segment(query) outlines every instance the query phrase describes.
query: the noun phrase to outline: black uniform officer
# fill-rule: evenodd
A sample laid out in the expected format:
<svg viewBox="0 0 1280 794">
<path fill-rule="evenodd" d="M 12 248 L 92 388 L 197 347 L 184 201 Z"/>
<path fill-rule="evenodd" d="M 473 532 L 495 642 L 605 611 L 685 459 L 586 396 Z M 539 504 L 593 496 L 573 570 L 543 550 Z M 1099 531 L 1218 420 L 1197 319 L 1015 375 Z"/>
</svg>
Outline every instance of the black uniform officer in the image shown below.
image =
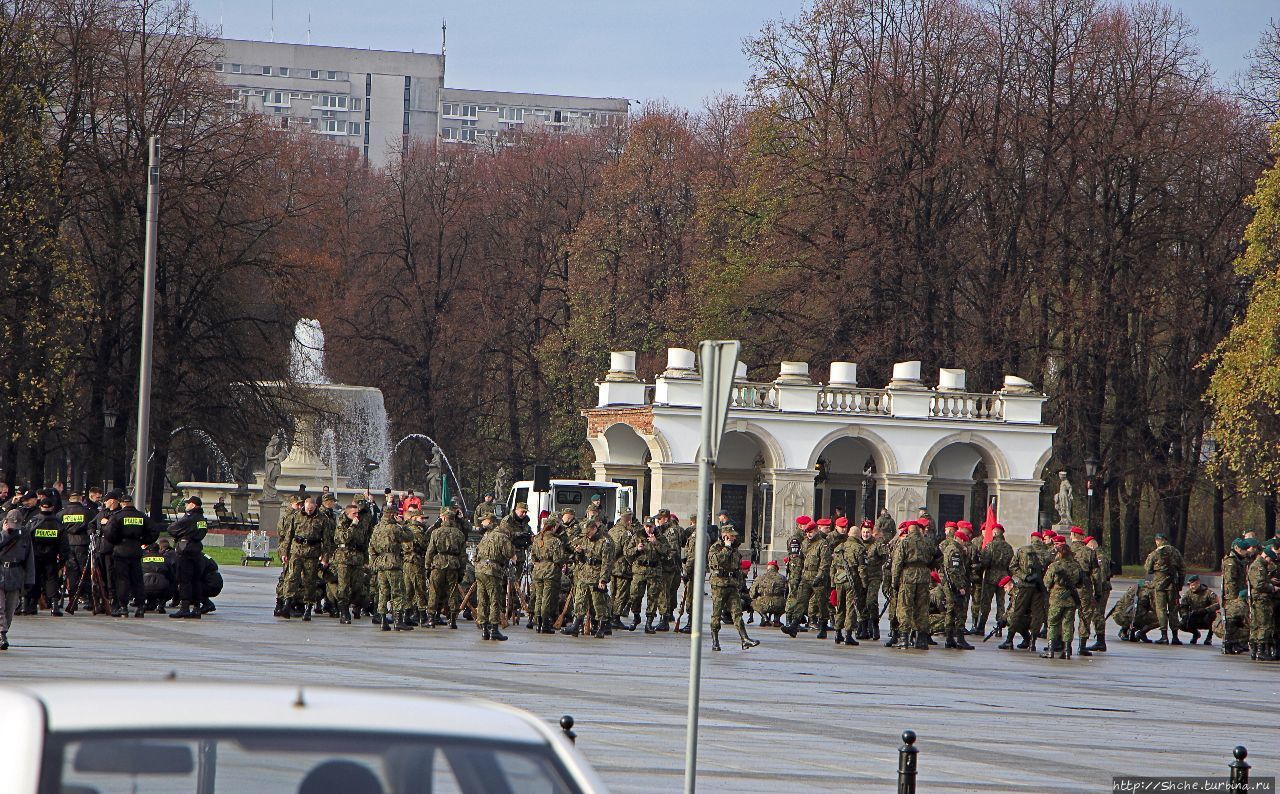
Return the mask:
<svg viewBox="0 0 1280 794">
<path fill-rule="evenodd" d="M 67 614 L 74 614 L 79 605 L 79 597 L 91 597 L 92 582 L 88 581 L 90 532 L 93 525 L 93 513 L 82 501 L 81 495 L 76 491 L 68 496 L 69 502 L 57 516 L 67 541 L 65 564 L 68 603 L 66 609 Z"/>
<path fill-rule="evenodd" d="M 120 496 L 120 509 L 113 514 L 106 525 L 105 538 L 112 546 L 111 555 L 116 601 L 113 617 L 127 617 L 130 600 L 134 606 L 134 617 L 141 618 L 145 616 L 145 589 L 141 563 L 145 546 L 155 541 L 159 534 L 145 514 L 133 506 L 132 496 Z"/>
<path fill-rule="evenodd" d="M 211 599 L 221 594 L 224 585 L 224 581 L 216 561 L 206 555 L 201 557 L 201 582 L 203 597 L 199 609 L 201 613 L 215 612 L 216 608 Z"/>
<path fill-rule="evenodd" d="M 178 610 L 168 617 L 199 619 L 201 615 L 200 607 L 203 600 L 201 581 L 201 564 L 204 557 L 202 542 L 207 533 L 208 525 L 203 513 L 200 497 L 192 496 L 185 501 L 186 513 L 170 525 L 168 532 L 176 541 L 176 567 L 178 594 L 180 605 Z"/>
<path fill-rule="evenodd" d="M 168 601 L 174 574 L 172 566 L 156 544 L 151 544 L 141 560 L 145 597 L 145 610 L 165 614 L 164 605 Z"/>
<path fill-rule="evenodd" d="M 46 495 L 39 499 L 39 511 L 27 523 L 31 535 L 36 571 L 35 581 L 27 592 L 25 615 L 37 614 L 41 592 L 45 596 L 54 616 L 62 616 L 60 589 L 60 572 L 66 552 L 66 538 L 56 512 L 54 500 Z"/>
</svg>

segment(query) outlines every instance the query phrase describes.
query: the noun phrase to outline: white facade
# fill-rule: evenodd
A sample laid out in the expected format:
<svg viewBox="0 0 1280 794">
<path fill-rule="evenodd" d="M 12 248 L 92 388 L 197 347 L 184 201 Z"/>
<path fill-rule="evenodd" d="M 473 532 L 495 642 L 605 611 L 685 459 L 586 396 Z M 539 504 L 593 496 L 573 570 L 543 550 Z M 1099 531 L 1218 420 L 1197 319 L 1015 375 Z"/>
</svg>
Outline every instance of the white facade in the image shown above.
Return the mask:
<svg viewBox="0 0 1280 794">
<path fill-rule="evenodd" d="M 440 136 L 443 141 L 454 143 L 480 143 L 499 140 L 505 135 L 526 130 L 541 129 L 550 131 L 584 133 L 601 126 L 618 126 L 625 122 L 628 109 L 628 100 L 620 98 L 596 98 L 451 88 L 445 88 L 441 95 Z"/>
<path fill-rule="evenodd" d="M 715 471 L 713 510 L 726 509 L 763 557 L 780 557 L 797 515 L 831 515 L 833 506 L 844 506 L 851 518 L 872 517 L 885 506 L 897 522 L 915 517 L 923 505 L 937 521 L 965 519 L 981 522 L 989 497 L 995 497 L 999 519 L 1014 544 L 1036 529 L 1043 470 L 1049 461 L 1055 428 L 1042 423 L 1044 396 L 1019 377 L 1007 376 L 1002 390 L 987 394 L 966 392 L 964 370 L 941 370 L 937 389 L 923 385 L 918 361 L 895 364 L 894 379 L 884 388 L 858 388 L 855 364 L 832 363 L 832 384 L 812 383 L 805 362 L 782 362 L 779 378 L 770 383 L 735 382 L 727 425 Z M 614 353 L 611 371 L 599 385 L 598 406 L 584 410 L 597 478 L 635 484 L 640 509 L 651 513 L 664 506 L 683 518 L 696 514 L 701 384 L 692 350 L 670 349 L 667 370 L 648 385 L 635 378 L 634 353 Z"/>
</svg>

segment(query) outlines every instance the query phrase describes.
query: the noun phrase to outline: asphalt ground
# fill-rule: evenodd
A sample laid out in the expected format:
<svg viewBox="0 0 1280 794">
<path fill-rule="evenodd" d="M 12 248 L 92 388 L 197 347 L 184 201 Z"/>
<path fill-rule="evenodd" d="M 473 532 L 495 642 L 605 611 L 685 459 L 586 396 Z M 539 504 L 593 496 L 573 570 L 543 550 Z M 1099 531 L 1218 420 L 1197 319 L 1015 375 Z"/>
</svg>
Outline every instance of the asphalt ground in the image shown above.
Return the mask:
<svg viewBox="0 0 1280 794">
<path fill-rule="evenodd" d="M 891 791 L 895 783 L 901 731 L 918 733 L 920 791 L 1109 792 L 1113 775 L 1226 775 L 1234 745 L 1247 745 L 1255 775 L 1275 775 L 1280 737 L 1276 713 L 1280 667 L 1222 655 L 1218 647 L 1141 645 L 1118 642 L 1110 626 L 1109 652 L 1091 657 L 1048 661 L 1026 651 L 998 651 L 996 638 L 972 651 L 902 651 L 871 642 L 848 648 L 804 634 L 793 640 L 774 629 L 748 628 L 763 645 L 741 652 L 731 626 L 722 631 L 723 653 L 704 653 L 698 780 L 700 790 L 744 792 Z M 223 567 L 226 585 L 215 613 L 200 621 L 44 615 L 17 619 L 10 635 L 13 649 L 0 654 L 0 674 L 7 683 L 24 679 L 158 679 L 174 670 L 181 679 L 333 685 L 479 696 L 521 707 L 553 723 L 566 713 L 577 720 L 578 745 L 616 792 L 679 791 L 683 773 L 689 645 L 688 635 L 617 632 L 610 638 L 547 636 L 513 625 L 508 643 L 483 642 L 473 624 L 384 634 L 365 620 L 348 627 L 324 616 L 307 623 L 271 617 L 277 569 Z"/>
</svg>

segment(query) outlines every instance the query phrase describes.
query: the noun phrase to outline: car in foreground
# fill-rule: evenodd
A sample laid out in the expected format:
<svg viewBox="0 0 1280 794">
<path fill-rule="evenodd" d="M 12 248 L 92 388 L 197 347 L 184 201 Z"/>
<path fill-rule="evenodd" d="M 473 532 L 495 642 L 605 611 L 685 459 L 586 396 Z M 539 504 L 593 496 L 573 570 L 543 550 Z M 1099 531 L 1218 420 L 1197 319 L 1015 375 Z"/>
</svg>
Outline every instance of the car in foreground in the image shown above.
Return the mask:
<svg viewBox="0 0 1280 794">
<path fill-rule="evenodd" d="M 154 683 L 33 683 L 0 687 L 0 770 L 4 770 L 3 791 L 18 794 L 266 794 L 594 794 L 607 788 L 565 735 L 521 710 L 480 700 L 404 695 L 368 690 L 163 681 Z"/>
</svg>

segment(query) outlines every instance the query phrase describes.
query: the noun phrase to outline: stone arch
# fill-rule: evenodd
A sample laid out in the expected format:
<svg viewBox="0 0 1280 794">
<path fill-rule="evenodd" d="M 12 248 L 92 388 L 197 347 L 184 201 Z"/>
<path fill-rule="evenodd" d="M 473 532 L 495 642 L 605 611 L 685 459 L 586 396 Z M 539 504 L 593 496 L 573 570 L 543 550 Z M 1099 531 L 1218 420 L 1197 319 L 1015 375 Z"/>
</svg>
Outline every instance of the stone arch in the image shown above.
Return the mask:
<svg viewBox="0 0 1280 794">
<path fill-rule="evenodd" d="M 625 422 L 614 422 L 597 435 L 588 437 L 597 461 L 606 461 L 619 464 L 641 465 L 647 463 L 640 451 L 641 444 L 651 460 L 661 463 L 671 461 L 671 451 L 668 443 L 659 430 L 655 428 L 652 434 L 642 433 L 633 426 Z"/>
<path fill-rule="evenodd" d="M 879 474 L 899 472 L 897 457 L 891 446 L 883 437 L 871 430 L 855 425 L 848 425 L 830 432 L 815 444 L 809 455 L 806 468 L 812 469 L 816 466 L 818 459 L 830 445 L 844 438 L 854 438 L 865 442 L 872 448 L 876 463 L 876 469 Z"/>
<path fill-rule="evenodd" d="M 922 459 L 919 474 L 928 474 L 935 459 L 943 450 L 955 444 L 967 444 L 977 448 L 988 458 L 989 475 L 997 479 L 1009 479 L 1010 471 L 1007 459 L 998 446 L 982 434 L 971 431 L 964 431 L 944 437 L 931 446 Z"/>
<path fill-rule="evenodd" d="M 1054 450 L 1051 444 L 1048 447 L 1037 461 L 1030 473 L 1032 479 L 1042 479 L 1047 468 L 1054 455 Z"/>
<path fill-rule="evenodd" d="M 725 429 L 726 436 L 732 433 L 739 433 L 750 437 L 760 448 L 765 468 L 783 468 L 786 464 L 785 453 L 776 438 L 767 430 L 756 423 L 743 419 L 730 419 L 727 423 Z M 700 445 L 694 461 L 701 455 Z M 722 439 L 722 450 L 724 444 Z"/>
</svg>

